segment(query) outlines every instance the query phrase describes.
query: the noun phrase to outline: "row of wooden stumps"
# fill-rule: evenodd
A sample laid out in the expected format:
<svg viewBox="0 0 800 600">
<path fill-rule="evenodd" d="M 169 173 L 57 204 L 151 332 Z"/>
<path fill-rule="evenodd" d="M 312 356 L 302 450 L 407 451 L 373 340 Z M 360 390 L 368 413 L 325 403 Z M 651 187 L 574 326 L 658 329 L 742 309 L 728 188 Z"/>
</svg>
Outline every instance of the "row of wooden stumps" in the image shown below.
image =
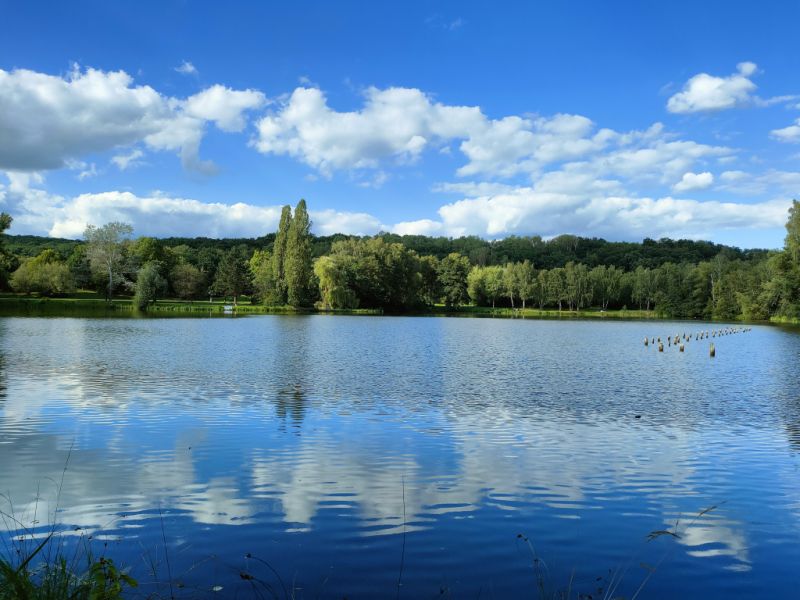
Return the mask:
<svg viewBox="0 0 800 600">
<path fill-rule="evenodd" d="M 688 334 L 686 333 L 666 337 L 667 346 L 679 348 L 679 352 L 684 352 L 686 344 L 694 339 L 696 341 L 705 339 L 714 338 L 741 333 L 751 332 L 752 328 L 746 327 L 727 327 L 719 330 L 703 331 Z M 664 344 L 661 337 L 656 337 L 650 338 L 644 337 L 644 346 L 657 345 L 659 352 L 664 352 Z M 716 353 L 715 344 L 711 342 L 709 348 L 709 357 L 715 357 Z"/>
</svg>

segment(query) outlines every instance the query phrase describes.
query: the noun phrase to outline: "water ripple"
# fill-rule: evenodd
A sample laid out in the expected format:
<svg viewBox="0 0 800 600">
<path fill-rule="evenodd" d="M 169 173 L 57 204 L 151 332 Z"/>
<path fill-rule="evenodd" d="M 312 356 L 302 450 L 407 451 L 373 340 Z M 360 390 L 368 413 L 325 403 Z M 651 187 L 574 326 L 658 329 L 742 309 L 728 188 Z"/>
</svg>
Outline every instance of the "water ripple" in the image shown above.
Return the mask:
<svg viewBox="0 0 800 600">
<path fill-rule="evenodd" d="M 794 567 L 800 556 L 800 408 L 800 336 L 790 330 L 757 326 L 749 333 L 715 338 L 717 356 L 712 360 L 703 341 L 690 341 L 683 352 L 642 346 L 641 338 L 719 326 L 699 323 L 575 322 L 401 318 L 262 317 L 232 320 L 0 319 L 0 501 L 17 521 L 0 521 L 1 535 L 19 535 L 21 522 L 39 536 L 47 522 L 58 521 L 63 534 L 108 543 L 123 562 L 141 564 L 141 551 L 158 552 L 163 526 L 175 566 L 188 588 L 210 590 L 213 582 L 235 590 L 240 568 L 274 578 L 261 562 L 244 558 L 250 551 L 309 595 L 369 596 L 395 594 L 403 544 L 405 548 L 402 593 L 407 597 L 434 596 L 442 590 L 457 596 L 523 596 L 535 589 L 530 548 L 516 536 L 524 534 L 547 564 L 554 584 L 566 586 L 573 572 L 579 591 L 588 591 L 608 572 L 630 561 L 664 563 L 647 588 L 649 598 L 788 595 L 796 583 Z M 620 591 L 631 595 L 642 575 L 634 570 Z M 646 542 L 652 531 L 671 531 L 665 536 Z"/>
</svg>

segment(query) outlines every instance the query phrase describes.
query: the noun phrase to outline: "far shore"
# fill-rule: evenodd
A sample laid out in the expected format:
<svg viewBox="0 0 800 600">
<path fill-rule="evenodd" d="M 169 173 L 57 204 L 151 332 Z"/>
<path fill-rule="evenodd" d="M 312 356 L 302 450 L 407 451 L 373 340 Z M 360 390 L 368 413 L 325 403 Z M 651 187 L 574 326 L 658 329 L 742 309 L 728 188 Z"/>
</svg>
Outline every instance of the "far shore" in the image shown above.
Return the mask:
<svg viewBox="0 0 800 600">
<path fill-rule="evenodd" d="M 43 297 L 9 294 L 0 294 L 0 316 L 122 316 L 127 313 L 133 316 L 235 316 L 279 314 L 293 315 L 310 314 L 355 315 L 374 315 L 445 316 L 548 319 L 617 319 L 640 320 L 684 320 L 671 317 L 666 317 L 653 310 L 623 309 L 602 310 L 598 308 L 581 310 L 525 308 L 466 306 L 450 307 L 438 305 L 400 313 L 373 308 L 351 309 L 297 308 L 289 306 L 268 306 L 250 302 L 246 297 L 235 304 L 231 299 L 193 300 L 165 299 L 157 301 L 149 306 L 146 312 L 137 311 L 130 297 L 119 297 L 108 301 L 96 293 L 77 293 L 68 297 Z M 800 324 L 800 320 L 774 317 L 767 323 L 782 324 Z"/>
</svg>

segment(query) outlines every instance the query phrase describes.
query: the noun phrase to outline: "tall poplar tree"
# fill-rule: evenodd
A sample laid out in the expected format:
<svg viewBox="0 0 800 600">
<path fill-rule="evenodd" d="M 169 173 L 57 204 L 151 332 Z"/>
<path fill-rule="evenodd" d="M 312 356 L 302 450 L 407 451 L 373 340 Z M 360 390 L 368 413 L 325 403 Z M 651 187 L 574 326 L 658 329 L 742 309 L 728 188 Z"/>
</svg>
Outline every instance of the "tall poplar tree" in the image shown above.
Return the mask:
<svg viewBox="0 0 800 600">
<path fill-rule="evenodd" d="M 3 239 L 3 232 L 10 227 L 13 220 L 11 216 L 4 212 L 0 214 L 0 289 L 4 288 L 7 283 L 9 274 L 16 269 L 18 262 L 12 253 L 6 249 Z"/>
<path fill-rule="evenodd" d="M 313 300 L 311 289 L 311 285 L 313 273 L 311 244 L 310 223 L 305 201 L 301 199 L 297 205 L 289 227 L 285 250 L 284 271 L 288 303 L 293 306 L 309 306 Z"/>
<path fill-rule="evenodd" d="M 790 259 L 796 266 L 800 266 L 800 201 L 794 199 L 789 210 L 789 218 L 786 224 L 787 234 L 785 240 L 785 247 Z"/>
<path fill-rule="evenodd" d="M 287 289 L 285 273 L 285 265 L 286 251 L 289 231 L 292 221 L 292 214 L 290 205 L 285 205 L 282 210 L 278 229 L 273 247 L 272 260 L 272 269 L 276 295 L 275 299 L 277 304 L 285 304 L 287 300 Z"/>
</svg>

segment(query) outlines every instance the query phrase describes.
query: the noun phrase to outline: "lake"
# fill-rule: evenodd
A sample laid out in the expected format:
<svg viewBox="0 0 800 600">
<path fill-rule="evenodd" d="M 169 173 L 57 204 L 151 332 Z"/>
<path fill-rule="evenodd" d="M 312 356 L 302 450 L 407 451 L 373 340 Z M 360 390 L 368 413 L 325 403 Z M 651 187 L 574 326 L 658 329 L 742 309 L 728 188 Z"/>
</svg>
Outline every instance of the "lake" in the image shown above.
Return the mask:
<svg viewBox="0 0 800 600">
<path fill-rule="evenodd" d="M 223 319 L 165 319 L 1 318 L 0 336 L 0 553 L 18 531 L 14 519 L 41 534 L 55 524 L 66 547 L 82 543 L 126 566 L 142 584 L 138 596 L 157 591 L 163 597 L 230 597 L 365 598 L 370 597 L 539 598 L 538 580 L 550 589 L 631 598 L 644 582 L 640 598 L 792 598 L 800 581 L 800 338 L 797 330 L 755 325 L 750 332 L 687 342 L 685 352 L 642 345 L 643 338 L 723 329 L 726 325 L 681 322 L 561 321 L 403 317 L 261 316 Z M 716 344 L 716 358 L 709 358 L 709 340 Z"/>
</svg>

